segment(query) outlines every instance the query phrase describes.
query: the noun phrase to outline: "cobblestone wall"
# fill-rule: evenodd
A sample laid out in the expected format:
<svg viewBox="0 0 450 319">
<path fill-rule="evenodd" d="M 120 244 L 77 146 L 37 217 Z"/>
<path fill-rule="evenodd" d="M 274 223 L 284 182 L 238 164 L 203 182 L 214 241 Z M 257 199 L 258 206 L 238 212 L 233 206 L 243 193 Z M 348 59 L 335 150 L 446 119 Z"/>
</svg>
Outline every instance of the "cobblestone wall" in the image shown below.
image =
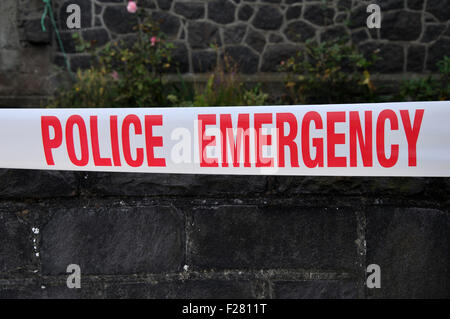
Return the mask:
<svg viewBox="0 0 450 319">
<path fill-rule="evenodd" d="M 373 69 L 381 73 L 392 73 L 436 71 L 435 63 L 450 51 L 450 0 L 385 0 L 381 1 L 345 0 L 200 0 L 193 1 L 179 0 L 140 0 L 137 5 L 149 12 L 152 18 L 161 22 L 161 28 L 177 45 L 176 57 L 183 73 L 189 72 L 198 73 L 210 71 L 221 54 L 226 53 L 239 63 L 243 73 L 274 72 L 281 61 L 294 54 L 295 51 L 302 48 L 307 40 L 324 41 L 341 37 L 346 37 L 363 51 L 369 53 L 379 48 L 381 59 Z M 82 10 L 82 35 L 87 40 L 96 39 L 100 45 L 116 39 L 131 37 L 132 25 L 136 23 L 136 16 L 127 12 L 124 0 L 79 0 Z M 366 22 L 368 15 L 367 6 L 372 3 L 379 3 L 382 11 L 382 29 L 368 29 Z M 90 62 L 87 56 L 77 55 L 69 33 L 65 33 L 64 37 L 67 49 L 72 55 L 72 63 L 74 68 L 87 66 Z M 65 9 L 67 5 L 75 2 L 70 0 L 65 2 L 61 1 L 61 28 L 67 28 L 65 24 L 67 14 Z M 209 47 L 213 44 L 219 47 L 218 53 Z M 61 56 L 55 57 L 61 61 Z"/>
</svg>

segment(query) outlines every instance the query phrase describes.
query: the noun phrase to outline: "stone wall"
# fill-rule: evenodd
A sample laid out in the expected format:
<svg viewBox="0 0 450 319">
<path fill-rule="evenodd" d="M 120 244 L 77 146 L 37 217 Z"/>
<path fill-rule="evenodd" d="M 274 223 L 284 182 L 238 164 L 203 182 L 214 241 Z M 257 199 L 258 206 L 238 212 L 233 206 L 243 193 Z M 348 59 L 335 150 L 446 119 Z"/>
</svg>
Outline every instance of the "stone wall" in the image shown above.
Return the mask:
<svg viewBox="0 0 450 319">
<path fill-rule="evenodd" d="M 298 49 L 302 49 L 306 40 L 323 41 L 345 36 L 364 52 L 370 53 L 379 48 L 382 59 L 373 67 L 376 72 L 395 74 L 407 72 L 419 73 L 436 70 L 435 63 L 450 51 L 450 0 L 385 0 L 381 1 L 347 0 L 200 0 L 193 1 L 181 0 L 139 0 L 138 5 L 147 11 L 152 18 L 161 22 L 161 29 L 177 44 L 176 57 L 182 73 L 199 73 L 211 71 L 221 54 L 226 53 L 240 64 L 241 72 L 251 74 L 260 72 L 269 73 L 276 71 L 280 61 L 294 54 Z M 70 0 L 61 2 L 61 28 L 67 28 L 65 24 L 66 18 L 65 8 L 70 3 L 76 2 L 81 4 L 83 15 L 81 33 L 86 40 L 97 40 L 100 45 L 112 40 L 131 37 L 132 26 L 136 21 L 136 16 L 126 11 L 126 0 Z M 368 15 L 366 11 L 367 4 L 378 3 L 381 7 L 383 20 L 381 29 L 368 29 L 366 23 Z M 70 53 L 73 68 L 89 66 L 89 57 L 77 55 L 68 31 L 64 36 L 66 47 Z M 211 44 L 219 47 L 218 52 L 210 48 Z M 56 59 L 61 63 L 61 56 L 57 54 Z"/>
<path fill-rule="evenodd" d="M 55 171 L 0 170 L 0 298 L 326 298 L 450 298 L 450 203 L 449 198 L 450 180 L 442 178 L 380 178 L 233 176 L 62 172 Z M 365 289 L 366 266 L 377 263 L 381 268 L 381 289 Z M 77 263 L 82 269 L 81 289 L 69 289 L 66 285 L 66 266 Z"/>
</svg>

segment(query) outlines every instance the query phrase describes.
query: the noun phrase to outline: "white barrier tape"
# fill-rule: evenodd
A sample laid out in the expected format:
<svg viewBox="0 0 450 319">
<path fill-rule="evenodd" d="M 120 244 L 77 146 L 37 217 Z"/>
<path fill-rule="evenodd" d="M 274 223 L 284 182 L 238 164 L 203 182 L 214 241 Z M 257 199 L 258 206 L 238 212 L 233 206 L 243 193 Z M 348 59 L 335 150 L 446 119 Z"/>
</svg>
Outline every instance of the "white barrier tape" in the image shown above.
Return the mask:
<svg viewBox="0 0 450 319">
<path fill-rule="evenodd" d="M 348 176 L 450 176 L 450 102 L 413 102 L 397 103 L 337 105 L 183 108 L 78 109 L 0 109 L 0 167 L 5 168 L 163 173 L 266 175 L 325 175 Z"/>
</svg>

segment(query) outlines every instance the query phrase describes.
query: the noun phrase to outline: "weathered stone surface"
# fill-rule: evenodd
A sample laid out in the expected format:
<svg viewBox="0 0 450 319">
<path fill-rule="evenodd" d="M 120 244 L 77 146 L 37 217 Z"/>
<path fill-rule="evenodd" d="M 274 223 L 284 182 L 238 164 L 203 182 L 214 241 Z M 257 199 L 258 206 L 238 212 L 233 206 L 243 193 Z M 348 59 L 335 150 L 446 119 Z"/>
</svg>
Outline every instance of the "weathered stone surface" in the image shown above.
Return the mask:
<svg viewBox="0 0 450 319">
<path fill-rule="evenodd" d="M 432 14 L 441 21 L 444 22 L 450 20 L 450 9 L 449 11 L 450 4 L 450 0 L 428 0 L 427 3 L 426 10 Z"/>
<path fill-rule="evenodd" d="M 382 22 L 383 26 L 380 30 L 382 38 L 393 40 L 397 40 L 410 41 L 417 40 L 421 34 L 422 30 L 421 15 L 417 13 L 402 11 L 395 12 L 388 12 L 384 14 Z"/>
<path fill-rule="evenodd" d="M 304 14 L 304 18 L 314 24 L 321 26 L 329 25 L 333 23 L 334 16 L 335 12 L 333 8 L 327 7 L 322 4 L 317 4 L 315 5 L 306 5 Z"/>
<path fill-rule="evenodd" d="M 157 3 L 159 8 L 163 10 L 169 10 L 171 8 L 172 2 L 174 0 L 156 0 Z"/>
<path fill-rule="evenodd" d="M 128 13 L 125 6 L 108 6 L 104 11 L 103 16 L 103 20 L 107 28 L 111 31 L 115 33 L 122 34 L 129 33 L 133 32 L 133 27 L 138 24 L 137 16 L 134 14 Z"/>
<path fill-rule="evenodd" d="M 208 2 L 208 18 L 215 22 L 223 24 L 227 24 L 233 22 L 235 18 L 235 11 L 236 7 L 233 3 L 228 0 L 213 0 Z"/>
<path fill-rule="evenodd" d="M 275 298 L 286 299 L 341 299 L 358 298 L 358 286 L 357 282 L 346 280 L 312 280 L 310 281 L 276 281 L 274 284 L 274 292 Z"/>
<path fill-rule="evenodd" d="M 30 226 L 23 220 L 20 217 L 21 212 L 14 211 L 14 209 L 9 210 L 0 208 L 0 278 L 5 278 L 12 274 L 16 275 L 21 274 L 31 274 L 33 269 L 33 250 L 32 231 Z"/>
<path fill-rule="evenodd" d="M 409 9 L 418 10 L 422 10 L 424 5 L 425 1 L 421 0 L 407 0 L 407 6 Z"/>
<path fill-rule="evenodd" d="M 194 72 L 202 73 L 207 72 L 209 72 L 213 70 L 217 64 L 217 53 L 214 51 L 193 51 L 192 54 L 192 63 Z"/>
<path fill-rule="evenodd" d="M 229 196 L 233 196 L 246 193 L 251 194 L 261 194 L 266 190 L 267 177 L 263 176 L 234 176 L 230 180 L 229 176 L 223 175 L 195 175 L 173 174 L 154 174 L 120 173 L 111 174 L 105 173 L 94 173 L 92 172 L 87 174 L 82 178 L 81 191 L 91 195 L 124 196 L 141 196 L 170 195 L 195 196 L 200 193 L 210 196 L 216 195 Z"/>
<path fill-rule="evenodd" d="M 450 39 L 446 38 L 442 38 L 437 41 L 431 46 L 429 48 L 428 52 L 427 65 L 427 69 L 431 70 L 432 71 L 437 71 L 438 67 L 437 69 L 436 63 L 444 58 L 445 55 L 449 56 L 450 48 Z"/>
<path fill-rule="evenodd" d="M 264 35 L 261 33 L 256 31 L 250 30 L 247 35 L 245 42 L 248 45 L 255 50 L 259 52 L 262 52 L 265 46 L 266 42 Z"/>
<path fill-rule="evenodd" d="M 250 19 L 254 12 L 253 8 L 249 5 L 245 5 L 241 7 L 238 12 L 238 19 L 242 21 L 247 21 Z"/>
<path fill-rule="evenodd" d="M 331 42 L 345 40 L 349 38 L 349 36 L 348 32 L 346 28 L 342 26 L 336 26 L 325 29 L 321 34 L 320 37 L 321 37 L 321 41 Z"/>
<path fill-rule="evenodd" d="M 289 20 L 296 19 L 300 17 L 302 10 L 302 6 L 291 6 L 293 7 L 289 7 L 286 12 L 286 19 Z"/>
<path fill-rule="evenodd" d="M 93 64 L 95 60 L 92 56 L 86 55 L 80 55 L 76 56 L 73 56 L 70 60 L 70 64 L 71 70 L 76 73 L 79 69 L 84 70 L 90 68 Z"/>
<path fill-rule="evenodd" d="M 282 25 L 283 17 L 281 13 L 277 7 L 266 5 L 259 8 L 253 20 L 253 26 L 260 29 L 265 30 L 275 30 L 279 29 Z"/>
<path fill-rule="evenodd" d="M 180 72 L 183 73 L 187 73 L 189 70 L 189 55 L 187 47 L 185 43 L 183 42 L 174 42 L 175 47 L 172 53 L 172 60 L 171 71 L 176 73 Z"/>
<path fill-rule="evenodd" d="M 423 35 L 421 39 L 421 42 L 431 42 L 436 40 L 439 38 L 446 28 L 445 25 L 442 25 L 437 24 L 433 25 L 426 25 L 424 34 Z"/>
<path fill-rule="evenodd" d="M 22 170 L 0 169 L 0 198 L 37 198 L 60 197 L 73 196 L 77 194 L 78 182 L 77 173 L 73 172 L 34 170 Z"/>
<path fill-rule="evenodd" d="M 408 58 L 407 71 L 412 72 L 422 72 L 424 68 L 425 56 L 426 51 L 424 46 L 416 45 L 411 45 L 408 49 Z"/>
<path fill-rule="evenodd" d="M 105 207 L 99 204 L 100 208 L 84 207 L 54 210 L 51 220 L 41 229 L 42 235 L 41 257 L 42 261 L 42 273 L 50 275 L 65 274 L 68 264 L 79 264 L 84 274 L 124 274 L 169 272 L 181 270 L 184 263 L 184 218 L 170 206 L 144 207 Z"/>
<path fill-rule="evenodd" d="M 276 72 L 278 67 L 280 66 L 281 61 L 283 61 L 294 55 L 299 49 L 293 45 L 285 44 L 280 45 L 270 45 L 267 47 L 263 56 L 263 60 L 261 68 L 261 71 L 266 72 Z"/>
<path fill-rule="evenodd" d="M 210 23 L 206 22 L 189 22 L 187 27 L 188 37 L 188 41 L 192 49 L 205 49 L 210 47 L 210 45 L 218 45 L 220 46 L 222 42 L 220 36 L 219 29 L 214 25 Z"/>
<path fill-rule="evenodd" d="M 284 33 L 288 39 L 294 42 L 305 42 L 315 36 L 315 28 L 305 22 L 301 21 L 296 21 L 288 24 L 284 31 Z"/>
<path fill-rule="evenodd" d="M 352 1 L 350 0 L 338 0 L 337 5 L 338 10 L 346 10 L 351 9 L 352 3 Z"/>
<path fill-rule="evenodd" d="M 165 12 L 153 12 L 152 15 L 152 19 L 153 19 L 158 22 L 161 31 L 165 34 L 170 37 L 175 37 L 178 33 L 181 24 L 179 20 L 175 15 Z"/>
<path fill-rule="evenodd" d="M 240 44 L 242 41 L 245 35 L 247 30 L 247 26 L 244 24 L 240 24 L 226 29 L 225 31 L 224 29 L 224 43 L 227 44 Z"/>
<path fill-rule="evenodd" d="M 193 2 L 195 3 L 183 2 L 176 2 L 174 6 L 174 12 L 183 16 L 188 19 L 200 19 L 204 17 L 205 15 L 205 6 L 203 3 Z"/>
<path fill-rule="evenodd" d="M 41 27 L 41 19 L 36 19 L 30 20 L 25 21 L 23 26 L 24 36 L 24 40 L 31 43 L 36 44 L 51 44 L 51 35 L 50 31 L 51 25 L 48 20 L 49 19 L 45 20 L 46 31 L 43 31 Z"/>
<path fill-rule="evenodd" d="M 230 46 L 225 49 L 224 54 L 230 57 L 237 65 L 239 73 L 240 72 L 247 74 L 255 73 L 257 71 L 258 67 L 259 60 L 259 56 L 248 48 L 244 46 Z"/>
<path fill-rule="evenodd" d="M 210 299 L 241 299 L 256 298 L 250 282 L 244 280 L 240 281 L 232 280 L 187 280 L 185 281 L 169 281 L 159 282 L 155 284 L 144 283 L 130 284 L 122 283 L 106 285 L 106 298 L 121 298 L 146 299 L 150 298 L 165 299 L 173 298 L 192 299 L 201 299 L 205 298 Z"/>
<path fill-rule="evenodd" d="M 279 268 L 338 269 L 350 271 L 356 269 L 356 247 L 354 242 L 357 238 L 355 216 L 353 211 L 346 209 L 336 209 L 269 206 L 221 206 L 212 208 L 194 208 L 192 212 L 192 222 L 191 241 L 189 249 L 193 266 L 197 269 L 205 269 L 254 268 L 258 269 L 271 268 Z M 319 254 L 322 258 L 316 258 Z"/>
<path fill-rule="evenodd" d="M 357 31 L 356 31 L 351 34 L 351 38 L 353 43 L 356 44 L 360 43 L 369 39 L 370 39 L 369 33 L 364 29 L 362 29 Z"/>
<path fill-rule="evenodd" d="M 90 42 L 96 46 L 102 46 L 108 42 L 110 41 L 109 35 L 107 31 L 104 29 L 87 29 L 82 32 L 82 36 L 85 41 L 89 41 Z"/>
<path fill-rule="evenodd" d="M 381 59 L 377 60 L 371 70 L 382 73 L 391 73 L 400 72 L 403 70 L 404 58 L 404 50 L 402 46 L 397 44 L 384 43 L 380 44 L 373 42 L 367 42 L 360 46 L 361 51 L 369 56 L 374 52 L 378 51 Z"/>
<path fill-rule="evenodd" d="M 367 289 L 368 297 L 382 298 L 450 298 L 450 236 L 448 230 L 450 226 L 449 214 L 439 210 L 416 208 L 379 207 L 369 210 L 366 215 L 367 225 L 366 235 L 367 249 L 366 264 L 376 263 L 381 267 L 381 289 Z"/>
</svg>

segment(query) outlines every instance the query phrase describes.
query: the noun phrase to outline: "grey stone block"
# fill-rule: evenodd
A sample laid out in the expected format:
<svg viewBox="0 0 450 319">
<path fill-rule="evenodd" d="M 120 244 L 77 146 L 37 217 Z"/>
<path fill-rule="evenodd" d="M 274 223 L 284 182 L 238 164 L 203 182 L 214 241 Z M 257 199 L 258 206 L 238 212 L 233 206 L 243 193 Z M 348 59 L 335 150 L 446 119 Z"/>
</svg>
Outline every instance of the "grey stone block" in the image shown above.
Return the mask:
<svg viewBox="0 0 450 319">
<path fill-rule="evenodd" d="M 381 289 L 367 289 L 367 296 L 375 298 L 450 298 L 450 232 L 450 220 L 448 212 L 431 209 L 417 208 L 406 208 L 380 207 L 371 209 L 367 213 L 367 226 L 366 235 L 367 249 L 366 264 L 379 264 L 381 271 Z"/>
<path fill-rule="evenodd" d="M 232 269 L 236 268 L 265 269 L 274 268 L 293 269 L 335 269 L 352 271 L 356 269 L 356 221 L 354 212 L 348 209 L 337 209 L 272 206 L 234 206 L 226 206 L 194 208 L 192 212 L 192 224 L 190 234 L 190 259 L 195 269 Z"/>
<path fill-rule="evenodd" d="M 313 280 L 309 281 L 277 281 L 273 283 L 274 298 L 285 299 L 343 299 L 358 298 L 358 286 L 357 282 L 348 280 Z"/>
<path fill-rule="evenodd" d="M 78 264 L 81 268 L 82 274 L 117 274 L 154 273 L 176 271 L 180 270 L 184 264 L 184 217 L 171 207 L 160 206 L 156 207 L 139 207 L 131 207 L 75 208 L 66 210 L 62 209 L 55 209 L 52 217 L 42 230 L 42 246 L 41 253 L 43 273 L 49 275 L 66 274 L 66 267 L 70 264 Z"/>
<path fill-rule="evenodd" d="M 73 196 L 77 194 L 78 182 L 77 173 L 60 171 L 26 170 L 0 169 L 0 198 L 32 198 L 65 197 Z"/>
</svg>

